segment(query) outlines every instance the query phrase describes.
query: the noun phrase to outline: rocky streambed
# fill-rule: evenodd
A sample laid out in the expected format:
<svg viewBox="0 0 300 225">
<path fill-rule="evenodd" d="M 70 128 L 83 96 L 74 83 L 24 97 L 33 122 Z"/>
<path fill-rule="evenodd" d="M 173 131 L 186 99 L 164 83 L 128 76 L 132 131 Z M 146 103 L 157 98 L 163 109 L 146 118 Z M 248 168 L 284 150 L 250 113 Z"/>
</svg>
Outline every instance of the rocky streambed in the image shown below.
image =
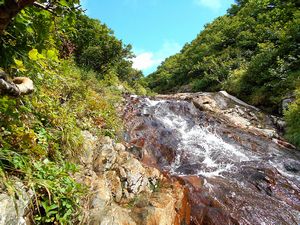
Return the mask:
<svg viewBox="0 0 300 225">
<path fill-rule="evenodd" d="M 284 122 L 273 116 L 266 115 L 258 109 L 243 102 L 225 92 L 205 93 L 162 95 L 152 99 L 134 96 L 128 97 L 124 117 L 127 131 L 126 138 L 129 145 L 129 149 L 144 164 L 156 168 L 166 175 L 174 179 L 188 190 L 188 201 L 191 208 L 191 214 L 188 224 L 300 224 L 300 153 L 295 147 L 288 143 L 281 137 L 280 130 L 284 126 Z"/>
<path fill-rule="evenodd" d="M 84 209 L 80 224 L 99 225 L 189 225 L 212 224 L 216 225 L 241 224 L 300 224 L 300 152 L 282 138 L 280 133 L 284 126 L 284 122 L 278 118 L 264 114 L 260 110 L 241 101 L 225 92 L 205 93 L 163 95 L 150 98 L 134 96 L 128 97 L 123 116 L 126 130 L 124 143 L 118 143 L 108 137 L 97 136 L 87 131 L 82 131 L 84 142 L 81 155 L 78 155 L 79 172 L 71 176 L 88 188 L 81 204 Z M 20 181 L 16 181 L 22 195 L 17 201 L 7 194 L 1 194 L 0 209 L 0 224 L 9 225 L 31 224 L 30 203 L 33 196 L 32 192 L 28 191 Z"/>
<path fill-rule="evenodd" d="M 180 183 L 165 176 L 157 169 L 149 167 L 142 163 L 131 153 L 127 151 L 126 144 L 117 143 L 112 139 L 108 137 L 97 137 L 88 132 L 84 132 L 85 140 L 84 149 L 84 153 L 81 157 L 82 169 L 76 176 L 77 181 L 84 184 L 90 188 L 85 199 L 82 200 L 82 204 L 85 208 L 84 218 L 81 224 L 98 225 L 152 225 L 159 224 L 163 225 L 188 223 L 190 218 L 190 209 L 187 199 L 187 191 Z"/>
</svg>

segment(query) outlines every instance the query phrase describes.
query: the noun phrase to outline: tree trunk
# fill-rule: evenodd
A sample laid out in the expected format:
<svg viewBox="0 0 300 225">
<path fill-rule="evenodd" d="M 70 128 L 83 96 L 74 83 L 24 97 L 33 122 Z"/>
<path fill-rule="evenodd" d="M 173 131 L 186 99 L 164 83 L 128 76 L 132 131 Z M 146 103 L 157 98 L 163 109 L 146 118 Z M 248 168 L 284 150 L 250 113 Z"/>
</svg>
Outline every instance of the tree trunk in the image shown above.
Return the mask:
<svg viewBox="0 0 300 225">
<path fill-rule="evenodd" d="M 0 35 L 2 34 L 12 19 L 23 9 L 27 6 L 29 6 L 33 4 L 35 0 L 5 0 L 3 5 L 0 6 Z"/>
</svg>

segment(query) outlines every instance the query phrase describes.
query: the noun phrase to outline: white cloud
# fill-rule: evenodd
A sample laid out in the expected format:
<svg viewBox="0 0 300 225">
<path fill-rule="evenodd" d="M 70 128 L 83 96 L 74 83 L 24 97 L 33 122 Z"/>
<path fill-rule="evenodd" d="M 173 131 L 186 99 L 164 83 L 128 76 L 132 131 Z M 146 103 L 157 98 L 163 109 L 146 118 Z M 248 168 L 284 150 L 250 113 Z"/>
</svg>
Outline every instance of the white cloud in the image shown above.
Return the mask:
<svg viewBox="0 0 300 225">
<path fill-rule="evenodd" d="M 133 64 L 133 68 L 144 71 L 146 73 L 151 72 L 163 61 L 168 57 L 180 51 L 182 47 L 181 45 L 176 42 L 172 41 L 165 41 L 159 51 L 154 52 L 146 51 L 142 50 L 136 51 L 135 50 L 136 56 L 133 60 L 132 58 Z"/>
<path fill-rule="evenodd" d="M 197 5 L 203 6 L 211 9 L 215 11 L 219 10 L 220 9 L 222 5 L 221 4 L 221 0 L 194 0 Z"/>
<path fill-rule="evenodd" d="M 146 52 L 139 54 L 132 60 L 133 62 L 133 68 L 140 70 L 144 70 L 149 68 L 153 66 L 155 64 L 155 60 L 153 58 L 153 53 L 149 52 Z"/>
</svg>

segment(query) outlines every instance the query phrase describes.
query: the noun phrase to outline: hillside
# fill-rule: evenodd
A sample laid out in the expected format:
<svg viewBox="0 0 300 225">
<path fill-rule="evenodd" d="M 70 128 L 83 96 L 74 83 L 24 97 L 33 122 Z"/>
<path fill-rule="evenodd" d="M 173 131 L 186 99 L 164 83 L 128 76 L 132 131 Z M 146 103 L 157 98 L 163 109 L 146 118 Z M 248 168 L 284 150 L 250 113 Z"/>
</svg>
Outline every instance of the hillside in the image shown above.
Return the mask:
<svg viewBox="0 0 300 225">
<path fill-rule="evenodd" d="M 146 94 L 146 91 L 140 83 L 141 72 L 133 69 L 131 59 L 132 55 L 131 46 L 126 45 L 116 38 L 111 29 L 97 20 L 92 19 L 86 16 L 79 6 L 79 1 L 62 1 L 53 2 L 35 1 L 33 5 L 26 1 L 19 1 L 18 5 L 14 5 L 14 1 L 0 1 L 0 79 L 1 83 L 0 110 L 0 175 L 1 213 L 0 224 L 19 224 L 15 217 L 14 204 L 24 201 L 22 193 L 25 189 L 32 197 L 29 208 L 29 219 L 34 224 L 75 224 L 83 220 L 81 199 L 89 195 L 87 188 L 83 183 L 77 183 L 74 178 L 74 173 L 80 171 L 81 157 L 86 139 L 83 134 L 83 130 L 96 137 L 108 136 L 117 141 L 121 138 L 122 122 L 118 110 L 122 104 L 122 93 L 129 93 Z M 29 95 L 19 96 L 17 85 L 15 77 L 25 77 L 33 82 L 35 91 Z M 18 92 L 11 92 L 5 85 L 12 87 Z M 18 209 L 20 214 L 24 209 Z"/>
<path fill-rule="evenodd" d="M 179 224 L 235 224 L 246 221 L 250 223 L 299 224 L 299 189 L 300 105 L 300 6 L 297 1 L 263 0 L 240 0 L 228 10 L 227 14 L 210 23 L 192 42 L 185 45 L 181 52 L 168 58 L 158 67 L 157 71 L 145 78 L 140 70 L 133 69 L 133 51 L 131 46 L 122 42 L 107 25 L 86 15 L 79 0 L 0 0 L 0 225 L 66 224 L 132 224 L 160 225 Z M 201 92 L 153 96 L 156 93 L 185 92 Z M 281 135 L 286 121 L 285 133 L 291 144 Z M 249 213 L 249 207 L 256 206 L 254 213 Z"/>
<path fill-rule="evenodd" d="M 300 62 L 299 58 L 300 52 L 300 17 L 299 2 L 292 0 L 285 1 L 275 0 L 238 0 L 227 12 L 227 14 L 216 19 L 211 23 L 206 25 L 204 29 L 191 43 L 187 43 L 179 53 L 168 58 L 158 67 L 157 71 L 149 75 L 146 79 L 150 88 L 159 93 L 172 93 L 178 90 L 185 91 L 210 91 L 225 90 L 251 104 L 275 114 L 282 114 L 281 104 L 283 99 L 298 96 L 296 102 L 290 106 L 290 110 L 285 112 L 288 124 L 288 137 L 296 144 L 300 144 L 299 116 L 300 112 L 299 102 L 300 74 Z"/>
</svg>

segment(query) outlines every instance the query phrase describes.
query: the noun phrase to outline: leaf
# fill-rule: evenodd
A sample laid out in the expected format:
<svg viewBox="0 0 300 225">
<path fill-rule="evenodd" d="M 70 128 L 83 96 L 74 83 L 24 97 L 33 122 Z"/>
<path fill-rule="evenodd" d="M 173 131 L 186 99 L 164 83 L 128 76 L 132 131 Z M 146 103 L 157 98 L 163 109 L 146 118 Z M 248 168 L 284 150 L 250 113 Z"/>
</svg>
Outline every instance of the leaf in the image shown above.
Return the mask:
<svg viewBox="0 0 300 225">
<path fill-rule="evenodd" d="M 17 67 L 19 68 L 24 66 L 22 61 L 20 60 L 14 59 L 14 61 Z"/>
<path fill-rule="evenodd" d="M 18 69 L 20 70 L 18 71 L 24 72 L 28 71 L 23 67 Z"/>
<path fill-rule="evenodd" d="M 38 60 L 39 56 L 38 50 L 37 49 L 33 49 L 29 51 L 28 55 L 30 59 L 35 61 Z"/>
<path fill-rule="evenodd" d="M 47 51 L 46 55 L 48 59 L 56 61 L 58 60 L 57 55 L 55 51 L 56 50 L 47 50 Z"/>
<path fill-rule="evenodd" d="M 68 7 L 68 4 L 66 0 L 61 0 L 60 3 L 61 6 Z"/>
<path fill-rule="evenodd" d="M 14 62 L 16 64 L 11 66 L 11 68 L 18 70 L 16 71 L 25 72 L 26 70 L 26 69 L 24 65 L 22 60 L 18 60 L 14 58 Z"/>
</svg>

